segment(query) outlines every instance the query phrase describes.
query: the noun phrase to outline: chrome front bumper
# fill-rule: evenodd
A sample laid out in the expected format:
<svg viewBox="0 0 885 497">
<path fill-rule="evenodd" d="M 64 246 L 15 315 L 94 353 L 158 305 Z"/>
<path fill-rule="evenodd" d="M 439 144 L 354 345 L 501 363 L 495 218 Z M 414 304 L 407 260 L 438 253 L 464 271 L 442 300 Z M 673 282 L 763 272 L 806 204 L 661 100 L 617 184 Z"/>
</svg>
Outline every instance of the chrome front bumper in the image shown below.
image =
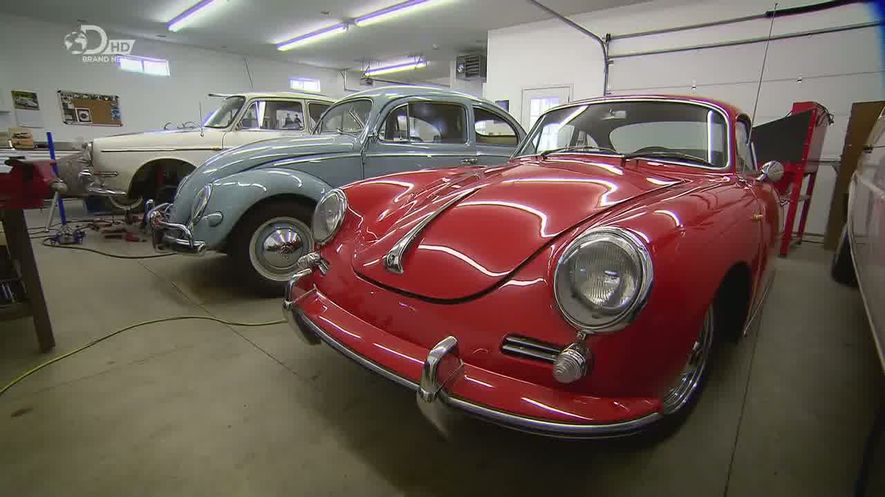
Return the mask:
<svg viewBox="0 0 885 497">
<path fill-rule="evenodd" d="M 173 203 L 165 203 L 155 206 L 153 201 L 149 200 L 146 204 L 146 223 L 151 233 L 151 238 L 155 251 L 172 251 L 192 255 L 202 255 L 206 249 L 206 242 L 195 240 L 190 227 L 177 223 L 168 222 L 168 212 Z"/>
<path fill-rule="evenodd" d="M 325 343 L 343 355 L 375 373 L 416 392 L 416 401 L 421 412 L 444 436 L 448 433 L 451 422 L 461 413 L 511 429 L 545 436 L 563 438 L 615 438 L 633 435 L 661 419 L 661 414 L 655 413 L 618 423 L 598 424 L 572 424 L 533 418 L 495 409 L 451 395 L 446 387 L 464 374 L 464 364 L 458 353 L 458 342 L 456 337 L 448 336 L 430 349 L 423 364 L 420 381 L 417 383 L 390 370 L 355 352 L 331 336 L 307 316 L 299 307 L 299 303 L 310 297 L 317 291 L 315 287 L 291 301 L 292 291 L 300 279 L 309 275 L 324 262 L 315 252 L 299 258 L 300 269 L 288 283 L 283 303 L 283 314 L 289 324 L 299 337 L 311 345 Z"/>
<path fill-rule="evenodd" d="M 119 174 L 115 171 L 111 172 L 96 172 L 92 167 L 88 166 L 78 173 L 78 179 L 84 187 L 88 194 L 92 195 L 110 197 L 122 196 L 126 197 L 128 192 L 106 188 L 102 183 L 101 178 L 110 177 L 115 177 Z"/>
</svg>

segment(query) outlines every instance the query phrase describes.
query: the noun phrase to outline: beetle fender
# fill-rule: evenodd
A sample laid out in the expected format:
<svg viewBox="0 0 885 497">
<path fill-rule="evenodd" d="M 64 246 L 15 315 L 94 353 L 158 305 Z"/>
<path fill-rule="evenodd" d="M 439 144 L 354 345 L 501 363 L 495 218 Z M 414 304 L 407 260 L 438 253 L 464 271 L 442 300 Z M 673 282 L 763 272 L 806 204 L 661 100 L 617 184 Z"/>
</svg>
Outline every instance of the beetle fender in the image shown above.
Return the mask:
<svg viewBox="0 0 885 497">
<path fill-rule="evenodd" d="M 270 198 L 280 196 L 297 196 L 315 203 L 327 192 L 332 189 L 330 185 L 316 177 L 301 171 L 282 168 L 265 168 L 245 171 L 222 178 L 211 183 L 212 191 L 204 216 L 194 227 L 195 238 L 204 241 L 209 249 L 216 249 L 221 247 L 244 213 L 257 203 Z M 219 212 L 222 216 L 221 222 L 214 226 L 209 225 L 210 215 Z"/>
</svg>

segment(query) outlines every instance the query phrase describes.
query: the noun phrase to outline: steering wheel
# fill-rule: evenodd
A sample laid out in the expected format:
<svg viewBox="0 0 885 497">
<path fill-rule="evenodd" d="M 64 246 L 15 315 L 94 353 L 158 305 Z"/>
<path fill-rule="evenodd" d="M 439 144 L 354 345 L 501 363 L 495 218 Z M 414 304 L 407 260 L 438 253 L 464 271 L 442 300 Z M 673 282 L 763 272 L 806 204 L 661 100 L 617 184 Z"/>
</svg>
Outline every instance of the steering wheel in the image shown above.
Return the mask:
<svg viewBox="0 0 885 497">
<path fill-rule="evenodd" d="M 673 152 L 673 150 L 669 148 L 660 146 L 647 146 L 649 147 L 644 147 L 633 152 L 633 154 L 651 153 L 658 152 Z"/>
</svg>

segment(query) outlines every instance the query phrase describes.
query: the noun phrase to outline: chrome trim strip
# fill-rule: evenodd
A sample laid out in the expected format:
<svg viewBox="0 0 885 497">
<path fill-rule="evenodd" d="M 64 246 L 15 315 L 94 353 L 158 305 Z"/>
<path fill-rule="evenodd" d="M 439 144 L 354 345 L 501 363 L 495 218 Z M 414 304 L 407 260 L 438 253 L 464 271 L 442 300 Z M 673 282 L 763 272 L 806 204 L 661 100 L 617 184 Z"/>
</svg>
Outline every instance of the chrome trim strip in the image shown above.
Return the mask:
<svg viewBox="0 0 885 497">
<path fill-rule="evenodd" d="M 776 273 L 776 268 L 773 268 L 770 276 L 765 284 L 762 297 L 759 302 L 752 311 L 744 327 L 742 334 L 743 336 L 747 336 L 752 325 L 761 313 L 761 311 L 766 301 Z"/>
<path fill-rule="evenodd" d="M 115 153 L 122 152 L 162 152 L 185 151 L 220 151 L 224 148 L 220 146 L 203 147 L 195 146 L 193 147 L 137 147 L 115 148 L 110 148 L 99 150 L 99 152 Z"/>
<path fill-rule="evenodd" d="M 700 106 L 714 110 L 721 114 L 726 125 L 726 143 L 727 147 L 726 154 L 727 161 L 723 166 L 712 168 L 697 164 L 683 163 L 673 160 L 657 158 L 655 160 L 667 163 L 675 163 L 707 170 L 722 170 L 729 169 L 732 165 L 732 158 L 733 148 L 732 144 L 733 130 L 733 124 L 729 119 L 728 112 L 722 107 L 712 103 L 689 99 L 657 98 L 653 96 L 629 96 L 625 97 L 617 96 L 606 96 L 569 102 L 552 108 L 545 111 L 528 132 L 526 138 L 531 137 L 536 127 L 540 125 L 542 117 L 547 113 L 562 109 L 585 105 L 594 105 L 612 102 L 658 102 L 677 103 Z M 514 153 L 514 158 L 538 156 L 538 154 L 515 155 L 523 150 L 528 143 L 527 139 L 520 142 L 519 150 Z"/>
<path fill-rule="evenodd" d="M 404 270 L 403 267 L 403 257 L 404 253 L 415 238 L 437 217 L 445 211 L 451 206 L 475 191 L 475 189 L 470 189 L 457 194 L 446 202 L 434 212 L 426 216 L 404 235 L 391 249 L 383 258 L 383 263 L 386 269 L 395 274 L 402 274 Z"/>
<path fill-rule="evenodd" d="M 299 308 L 294 308 L 292 312 L 295 313 L 297 320 L 302 323 L 313 333 L 338 352 L 371 371 L 384 377 L 394 382 L 417 392 L 419 387 L 417 383 L 402 377 L 371 361 L 354 352 L 339 342 L 329 335 L 312 321 Z"/>
<path fill-rule="evenodd" d="M 627 436 L 635 433 L 663 417 L 660 413 L 652 413 L 640 418 L 616 423 L 604 424 L 574 424 L 546 421 L 517 415 L 495 410 L 451 396 L 443 390 L 438 396 L 444 403 L 479 418 L 510 429 L 546 436 L 562 438 L 614 438 Z"/>
<path fill-rule="evenodd" d="M 847 235 L 849 238 L 849 249 L 859 291 L 876 348 L 881 365 L 885 368 L 885 349 L 879 337 L 871 311 L 870 302 L 864 290 L 862 279 L 859 275 L 856 254 L 854 253 L 855 241 L 853 224 L 854 222 L 854 189 L 857 188 L 856 183 L 863 182 L 866 186 L 871 187 L 871 193 L 878 193 L 881 197 L 885 197 L 885 193 L 866 180 L 856 171 L 852 176 L 852 180 L 849 184 L 848 200 L 847 225 Z"/>
<path fill-rule="evenodd" d="M 437 397 L 443 404 L 463 411 L 468 414 L 510 429 L 546 436 L 566 438 L 610 438 L 630 435 L 658 420 L 663 416 L 659 413 L 654 413 L 632 420 L 608 424 L 574 424 L 546 421 L 517 415 L 488 408 L 450 395 L 443 389 L 438 392 Z M 339 353 L 368 369 L 394 382 L 417 392 L 419 388 L 418 384 L 395 373 L 354 352 L 327 334 L 307 317 L 300 309 L 294 308 L 292 311 L 307 328 Z"/>
<path fill-rule="evenodd" d="M 405 157 L 411 158 L 418 157 L 425 157 L 429 158 L 436 157 L 462 157 L 469 156 L 473 157 L 472 153 L 467 151 L 461 152 L 424 152 L 416 151 L 414 152 L 392 152 L 386 153 L 382 152 L 376 153 L 367 153 L 366 157 L 376 158 Z"/>
</svg>

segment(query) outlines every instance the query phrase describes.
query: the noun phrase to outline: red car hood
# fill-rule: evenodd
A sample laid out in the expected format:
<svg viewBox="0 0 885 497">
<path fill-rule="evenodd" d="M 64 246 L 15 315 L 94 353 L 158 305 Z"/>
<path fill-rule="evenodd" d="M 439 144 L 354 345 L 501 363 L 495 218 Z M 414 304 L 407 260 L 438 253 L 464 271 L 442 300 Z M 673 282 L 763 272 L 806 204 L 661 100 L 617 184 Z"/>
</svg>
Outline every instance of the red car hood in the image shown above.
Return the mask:
<svg viewBox="0 0 885 497">
<path fill-rule="evenodd" d="M 683 180 L 622 168 L 617 157 L 584 157 L 580 160 L 560 159 L 517 163 L 508 167 L 487 170 L 471 169 L 432 184 L 405 199 L 401 199 L 358 233 L 353 259 L 354 269 L 362 276 L 377 283 L 425 298 L 445 300 L 464 299 L 492 287 L 515 270 L 526 260 L 566 230 L 607 209 L 643 194 L 677 184 Z M 408 232 L 429 216 L 434 216 L 409 245 L 402 258 L 403 273 L 398 274 L 385 268 L 384 257 Z"/>
</svg>

